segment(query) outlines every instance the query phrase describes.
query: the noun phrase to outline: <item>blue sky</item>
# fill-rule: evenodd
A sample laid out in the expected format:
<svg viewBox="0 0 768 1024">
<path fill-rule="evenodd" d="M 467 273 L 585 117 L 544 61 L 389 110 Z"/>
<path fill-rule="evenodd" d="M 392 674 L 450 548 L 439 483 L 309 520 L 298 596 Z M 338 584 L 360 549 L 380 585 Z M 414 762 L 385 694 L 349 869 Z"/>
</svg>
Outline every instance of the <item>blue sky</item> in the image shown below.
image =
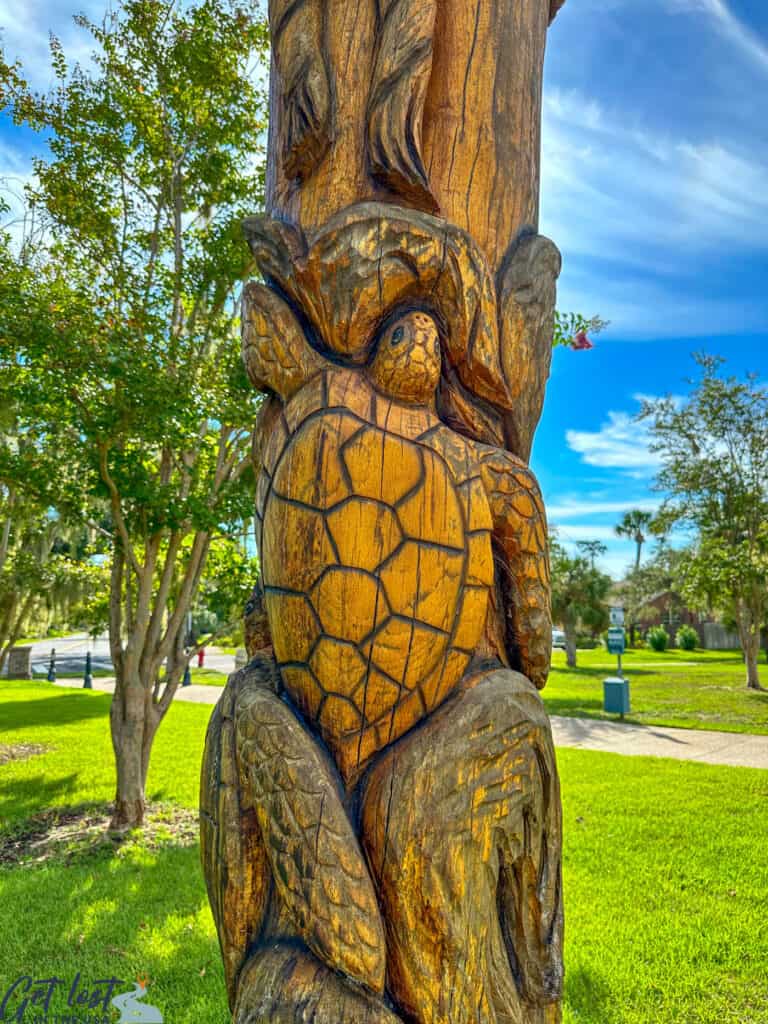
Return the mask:
<svg viewBox="0 0 768 1024">
<path fill-rule="evenodd" d="M 603 566 L 617 577 L 632 559 L 632 544 L 613 537 L 613 525 L 627 507 L 652 508 L 660 499 L 651 488 L 655 465 L 635 416 L 640 395 L 686 394 L 694 350 L 704 350 L 725 356 L 733 372 L 766 371 L 765 337 L 768 313 L 768 7 L 765 0 L 568 0 L 551 31 L 546 65 L 541 230 L 556 241 L 565 257 L 558 304 L 563 310 L 602 315 L 612 323 L 592 352 L 556 351 L 544 417 L 535 444 L 533 464 L 543 486 L 552 520 L 565 542 L 596 538 L 610 545 Z M 82 34 L 71 25 L 70 14 L 77 9 L 98 18 L 105 0 L 0 0 L 0 24 L 7 53 L 22 57 L 30 79 L 41 88 L 52 84 L 47 57 L 48 30 L 56 31 L 70 56 L 88 56 Z M 0 119 L 0 177 L 18 186 L 27 175 L 38 140 L 14 127 Z"/>
</svg>

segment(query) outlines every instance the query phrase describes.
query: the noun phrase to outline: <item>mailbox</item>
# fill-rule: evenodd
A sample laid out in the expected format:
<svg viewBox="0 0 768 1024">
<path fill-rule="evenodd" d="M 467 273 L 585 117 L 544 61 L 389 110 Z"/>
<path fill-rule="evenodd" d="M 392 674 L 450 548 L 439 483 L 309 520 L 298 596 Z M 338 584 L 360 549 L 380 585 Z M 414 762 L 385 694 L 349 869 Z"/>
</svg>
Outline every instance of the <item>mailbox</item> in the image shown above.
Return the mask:
<svg viewBox="0 0 768 1024">
<path fill-rule="evenodd" d="M 604 710 L 609 713 L 624 715 L 630 713 L 630 699 L 629 680 L 619 677 L 613 677 L 604 680 Z"/>
</svg>

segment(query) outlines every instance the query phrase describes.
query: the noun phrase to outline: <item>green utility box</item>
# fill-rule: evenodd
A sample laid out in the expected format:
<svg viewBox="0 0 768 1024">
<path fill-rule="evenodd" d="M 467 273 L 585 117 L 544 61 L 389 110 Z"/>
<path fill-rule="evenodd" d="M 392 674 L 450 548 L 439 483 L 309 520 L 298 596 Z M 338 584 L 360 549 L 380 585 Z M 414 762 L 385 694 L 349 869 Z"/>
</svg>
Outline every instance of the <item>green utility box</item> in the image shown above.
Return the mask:
<svg viewBox="0 0 768 1024">
<path fill-rule="evenodd" d="M 630 713 L 630 697 L 629 680 L 619 677 L 613 677 L 604 680 L 604 710 L 609 713 L 624 715 Z"/>
</svg>

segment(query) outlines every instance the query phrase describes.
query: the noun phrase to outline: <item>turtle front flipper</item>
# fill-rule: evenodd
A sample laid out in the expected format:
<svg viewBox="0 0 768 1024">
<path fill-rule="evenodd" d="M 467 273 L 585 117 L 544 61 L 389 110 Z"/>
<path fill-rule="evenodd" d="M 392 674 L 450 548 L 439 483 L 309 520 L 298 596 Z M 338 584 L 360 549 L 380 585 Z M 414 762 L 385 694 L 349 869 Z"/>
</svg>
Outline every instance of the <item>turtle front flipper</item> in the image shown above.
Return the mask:
<svg viewBox="0 0 768 1024">
<path fill-rule="evenodd" d="M 550 567 L 545 509 L 537 480 L 526 464 L 511 453 L 495 449 L 484 449 L 480 462 L 481 474 L 491 507 L 494 539 L 498 552 L 502 555 L 500 568 L 502 589 L 506 592 L 506 641 L 507 653 L 513 666 L 518 667 L 540 690 L 545 685 L 549 671 L 551 659 Z"/>
<path fill-rule="evenodd" d="M 241 772 L 252 799 L 280 903 L 302 939 L 323 964 L 379 995 L 384 989 L 386 955 L 383 926 L 373 884 L 357 838 L 343 806 L 336 773 L 314 739 L 300 723 L 291 707 L 266 689 L 254 687 L 241 690 L 236 707 L 236 741 Z"/>
<path fill-rule="evenodd" d="M 288 305 L 276 292 L 262 284 L 251 282 L 244 289 L 242 303 L 242 348 L 243 360 L 250 379 L 258 390 L 274 392 L 286 401 L 299 391 L 304 384 L 328 365 L 323 357 L 310 346 L 296 316 Z"/>
</svg>

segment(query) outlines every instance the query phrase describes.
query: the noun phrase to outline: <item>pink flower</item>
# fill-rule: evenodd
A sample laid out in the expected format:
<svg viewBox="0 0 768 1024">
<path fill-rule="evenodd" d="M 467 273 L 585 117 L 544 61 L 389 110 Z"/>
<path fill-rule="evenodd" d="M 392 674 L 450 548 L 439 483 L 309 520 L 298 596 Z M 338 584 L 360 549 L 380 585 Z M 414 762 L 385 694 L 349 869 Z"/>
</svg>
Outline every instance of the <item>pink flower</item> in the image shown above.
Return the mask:
<svg viewBox="0 0 768 1024">
<path fill-rule="evenodd" d="M 595 347 L 583 329 L 575 334 L 571 342 L 570 348 L 577 351 L 584 350 L 589 350 Z"/>
</svg>

